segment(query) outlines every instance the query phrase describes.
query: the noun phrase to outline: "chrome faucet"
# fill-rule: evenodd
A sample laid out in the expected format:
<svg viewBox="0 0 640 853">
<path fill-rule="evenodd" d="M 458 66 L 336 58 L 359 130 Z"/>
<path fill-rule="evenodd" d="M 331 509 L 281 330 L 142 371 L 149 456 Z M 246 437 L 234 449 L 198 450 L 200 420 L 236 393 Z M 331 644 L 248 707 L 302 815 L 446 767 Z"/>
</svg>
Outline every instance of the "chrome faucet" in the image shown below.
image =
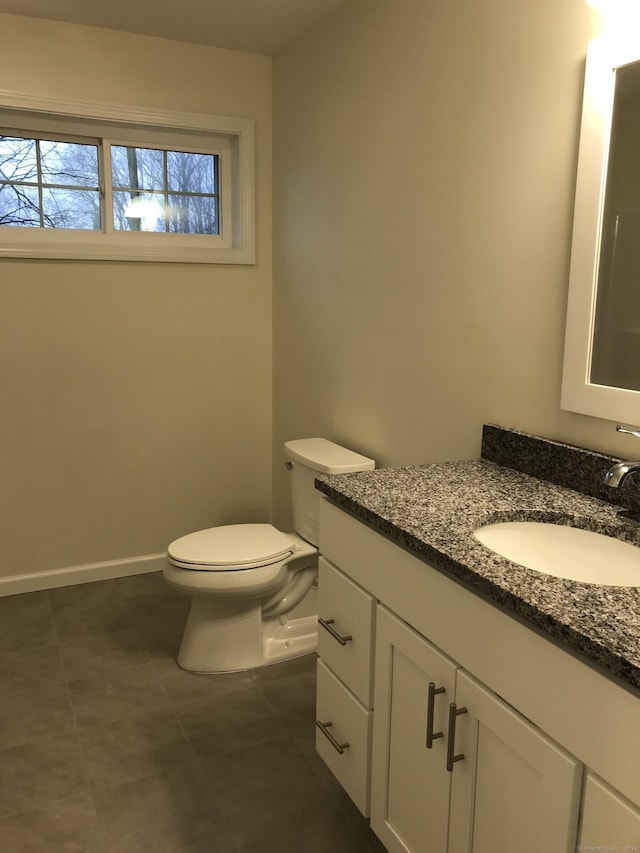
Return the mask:
<svg viewBox="0 0 640 853">
<path fill-rule="evenodd" d="M 628 476 L 640 470 L 640 460 L 636 461 L 619 462 L 614 464 L 606 473 L 604 479 L 604 483 L 608 486 L 614 488 L 620 488 Z M 617 424 L 616 429 L 617 432 L 631 435 L 640 438 L 640 432 L 626 429 Z"/>
</svg>

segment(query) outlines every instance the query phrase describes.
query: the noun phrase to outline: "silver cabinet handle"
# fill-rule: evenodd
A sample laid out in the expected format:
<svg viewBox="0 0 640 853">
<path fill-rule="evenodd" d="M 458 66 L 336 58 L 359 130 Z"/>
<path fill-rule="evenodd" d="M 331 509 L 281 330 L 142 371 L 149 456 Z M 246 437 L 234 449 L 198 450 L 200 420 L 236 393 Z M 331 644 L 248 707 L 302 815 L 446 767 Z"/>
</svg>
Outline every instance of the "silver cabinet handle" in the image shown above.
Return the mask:
<svg viewBox="0 0 640 853">
<path fill-rule="evenodd" d="M 342 755 L 346 749 L 351 745 L 347 742 L 339 743 L 328 730 L 333 724 L 330 722 L 323 723 L 319 720 L 316 720 L 316 725 L 329 741 L 337 752 Z"/>
<path fill-rule="evenodd" d="M 325 620 L 319 617 L 318 618 L 318 623 L 338 642 L 343 646 L 345 646 L 347 642 L 352 641 L 352 636 L 350 635 L 341 636 L 332 626 L 336 620 L 331 619 Z"/>
<path fill-rule="evenodd" d="M 433 732 L 433 722 L 434 712 L 435 696 L 446 692 L 444 687 L 435 688 L 435 682 L 429 682 L 428 689 L 427 715 L 426 734 L 426 748 L 431 749 L 433 745 L 433 741 L 443 737 L 443 731 Z"/>
<path fill-rule="evenodd" d="M 465 757 L 463 753 L 455 755 L 455 742 L 456 720 L 457 716 L 467 713 L 467 707 L 457 708 L 456 703 L 450 703 L 449 708 L 449 725 L 447 749 L 447 761 L 446 768 L 448 772 L 453 772 L 455 762 L 461 761 Z"/>
</svg>

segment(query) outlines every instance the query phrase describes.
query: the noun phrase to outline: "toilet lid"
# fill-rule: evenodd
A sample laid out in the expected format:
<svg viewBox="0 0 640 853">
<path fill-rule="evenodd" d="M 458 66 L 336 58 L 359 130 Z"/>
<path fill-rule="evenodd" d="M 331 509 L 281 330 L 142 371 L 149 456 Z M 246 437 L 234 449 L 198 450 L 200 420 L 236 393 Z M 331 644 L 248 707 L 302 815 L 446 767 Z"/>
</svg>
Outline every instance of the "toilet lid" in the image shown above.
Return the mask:
<svg viewBox="0 0 640 853">
<path fill-rule="evenodd" d="M 215 570 L 236 570 L 256 567 L 276 562 L 293 553 L 294 547 L 290 538 L 269 524 L 240 524 L 216 527 L 194 532 L 178 539 L 171 543 L 168 548 L 169 558 L 181 563 L 193 564 L 202 569 Z"/>
</svg>

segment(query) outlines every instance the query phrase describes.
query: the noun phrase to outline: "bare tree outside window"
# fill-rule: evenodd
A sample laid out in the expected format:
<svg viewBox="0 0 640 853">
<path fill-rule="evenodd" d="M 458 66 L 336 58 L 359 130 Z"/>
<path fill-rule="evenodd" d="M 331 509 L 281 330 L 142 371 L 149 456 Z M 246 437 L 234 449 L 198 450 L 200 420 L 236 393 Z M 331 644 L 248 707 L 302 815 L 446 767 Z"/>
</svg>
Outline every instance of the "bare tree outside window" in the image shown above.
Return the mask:
<svg viewBox="0 0 640 853">
<path fill-rule="evenodd" d="M 98 168 L 98 146 L 94 144 L 50 140 L 0 135 L 0 225 L 91 230 L 99 230 L 101 226 Z"/>
<path fill-rule="evenodd" d="M 102 230 L 99 179 L 99 148 L 97 144 L 0 135 L 0 225 L 89 230 Z M 135 231 L 219 235 L 218 155 L 115 145 L 110 148 L 112 169 L 113 226 L 116 231 Z"/>
</svg>

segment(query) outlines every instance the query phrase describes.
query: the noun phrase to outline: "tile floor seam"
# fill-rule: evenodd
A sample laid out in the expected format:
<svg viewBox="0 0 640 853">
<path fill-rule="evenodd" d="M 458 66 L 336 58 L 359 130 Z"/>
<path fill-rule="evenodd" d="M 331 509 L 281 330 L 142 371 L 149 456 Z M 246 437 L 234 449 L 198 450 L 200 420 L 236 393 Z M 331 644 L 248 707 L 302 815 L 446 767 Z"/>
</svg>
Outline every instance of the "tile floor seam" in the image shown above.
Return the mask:
<svg viewBox="0 0 640 853">
<path fill-rule="evenodd" d="M 162 679 L 159 678 L 166 696 L 170 705 L 172 706 L 173 712 L 181 732 L 187 743 L 201 776 L 204 785 L 215 807 L 218 814 L 219 820 L 224 826 L 226 830 L 233 839 L 239 853 L 242 853 L 241 848 L 237 842 L 232 830 L 232 828 L 222 811 L 215 795 L 208 782 L 206 773 L 199 756 L 197 754 L 179 718 L 175 712 L 174 704 L 167 692 Z"/>
<path fill-rule="evenodd" d="M 98 807 L 96 799 L 96 792 L 99 786 L 97 786 L 92 782 L 85 745 L 82 738 L 76 710 L 70 686 L 73 682 L 83 680 L 81 679 L 70 679 L 69 676 L 68 666 L 60 651 L 62 661 L 65 674 L 65 678 L 70 697 L 75 723 L 77 739 L 81 752 L 84 772 L 89 794 L 93 807 L 96 824 L 96 831 L 99 842 L 103 852 L 107 853 L 108 849 L 100 823 Z M 77 639 L 78 635 L 72 635 L 64 639 L 70 644 Z M 58 638 L 58 647 L 60 650 L 60 642 L 57 625 L 54 617 L 54 629 Z M 117 668 L 108 672 L 107 676 L 112 673 L 118 671 L 122 668 Z M 86 636 L 94 634 L 90 631 Z M 97 633 L 110 633 L 108 632 L 94 632 Z M 123 670 L 129 667 L 122 667 Z"/>
<path fill-rule="evenodd" d="M 87 758 L 80 733 L 80 728 L 78 722 L 76 709 L 73 700 L 67 668 L 60 652 L 60 644 L 58 639 L 58 649 L 62 662 L 66 685 L 73 716 L 77 742 L 80 748 L 80 753 L 82 757 L 82 763 L 85 781 L 88 790 L 88 794 L 91 799 L 95 819 L 96 835 L 103 853 L 106 853 L 107 849 L 103 841 L 102 834 L 99 827 L 99 822 L 97 805 L 91 783 Z M 58 638 L 57 628 L 54 620 L 54 629 Z"/>
<path fill-rule="evenodd" d="M 197 765 L 204 782 L 206 788 L 222 820 L 223 816 L 218 803 L 211 788 L 208 783 L 204 767 L 202 765 L 200 758 L 196 752 L 192 743 L 186 731 L 175 710 L 174 704 L 167 692 L 163 682 L 160 679 L 167 698 L 172 707 L 175 718 L 181 731 L 187 742 L 192 755 Z M 225 818 L 224 822 L 227 829 L 230 829 Z"/>
<path fill-rule="evenodd" d="M 58 630 L 58 626 L 54 615 L 54 611 L 53 604 L 51 600 L 50 590 L 48 588 L 46 591 L 46 597 L 49 609 L 51 621 L 53 628 L 55 639 L 56 644 L 60 654 L 60 641 L 61 639 Z M 64 666 L 64 659 L 63 661 L 63 668 Z M 65 672 L 66 675 L 66 669 Z"/>
<path fill-rule="evenodd" d="M 0 828 L 3 821 L 7 821 L 11 818 L 19 817 L 35 811 L 41 810 L 44 806 L 35 806 L 5 815 L 0 815 Z M 51 803 L 59 806 L 65 803 L 71 803 L 78 799 L 81 795 L 74 795 L 70 797 L 65 797 L 55 800 L 47 801 L 47 805 Z M 98 828 L 98 822 L 96 818 L 96 831 L 103 853 L 108 853 L 102 842 Z"/>
</svg>

